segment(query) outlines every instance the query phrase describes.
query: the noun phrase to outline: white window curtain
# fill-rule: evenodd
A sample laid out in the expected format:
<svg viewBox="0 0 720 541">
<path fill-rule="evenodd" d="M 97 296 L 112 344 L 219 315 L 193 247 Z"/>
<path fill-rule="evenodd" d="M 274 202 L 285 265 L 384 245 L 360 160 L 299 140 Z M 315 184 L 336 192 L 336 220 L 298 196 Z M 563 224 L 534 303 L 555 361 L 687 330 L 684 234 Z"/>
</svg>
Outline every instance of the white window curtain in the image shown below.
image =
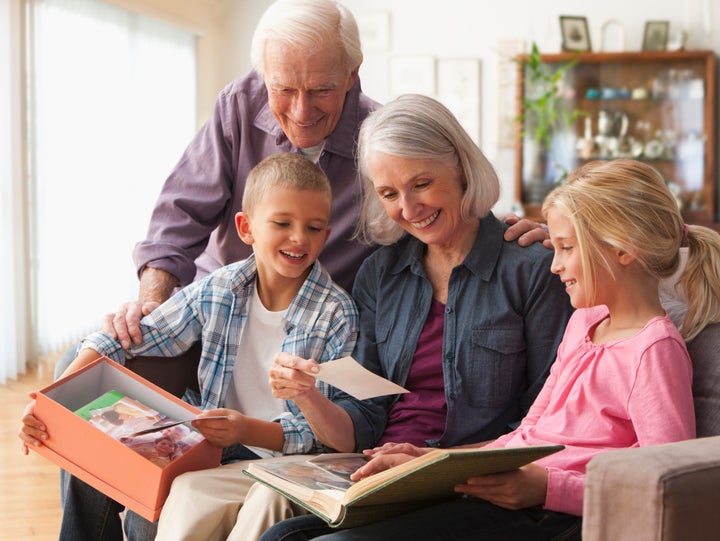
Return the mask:
<svg viewBox="0 0 720 541">
<path fill-rule="evenodd" d="M 196 65 L 194 34 L 96 0 L 28 0 L 28 106 L 30 214 L 33 349 L 39 355 L 54 356 L 100 325 L 102 315 L 137 297 L 137 280 L 131 256 L 133 245 L 144 237 L 152 208 L 162 183 L 196 130 Z"/>
<path fill-rule="evenodd" d="M 0 251 L 0 385 L 23 371 L 27 352 L 29 329 L 28 291 L 26 286 L 27 236 L 25 232 L 26 214 L 24 174 L 23 102 L 22 67 L 22 0 L 0 0 Z"/>
</svg>

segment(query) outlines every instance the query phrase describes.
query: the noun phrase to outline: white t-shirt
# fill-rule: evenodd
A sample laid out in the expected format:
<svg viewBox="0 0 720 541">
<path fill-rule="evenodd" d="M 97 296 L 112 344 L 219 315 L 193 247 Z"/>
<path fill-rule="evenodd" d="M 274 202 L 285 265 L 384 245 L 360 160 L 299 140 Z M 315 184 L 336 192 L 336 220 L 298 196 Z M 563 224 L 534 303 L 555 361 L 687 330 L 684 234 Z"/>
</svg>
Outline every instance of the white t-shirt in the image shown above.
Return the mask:
<svg viewBox="0 0 720 541">
<path fill-rule="evenodd" d="M 312 147 L 300 148 L 299 150 L 301 154 L 314 163 L 317 163 L 324 146 L 324 141 Z"/>
<path fill-rule="evenodd" d="M 239 346 L 239 354 L 233 370 L 233 378 L 228 388 L 225 399 L 226 407 L 237 410 L 246 415 L 259 419 L 270 421 L 285 411 L 284 401 L 273 397 L 268 383 L 269 369 L 274 363 L 274 357 L 280 352 L 286 335 L 284 325 L 284 310 L 275 312 L 267 310 L 261 301 L 256 287 L 251 299 L 246 324 Z M 253 451 L 262 457 L 274 456 L 271 451 L 252 447 Z"/>
</svg>

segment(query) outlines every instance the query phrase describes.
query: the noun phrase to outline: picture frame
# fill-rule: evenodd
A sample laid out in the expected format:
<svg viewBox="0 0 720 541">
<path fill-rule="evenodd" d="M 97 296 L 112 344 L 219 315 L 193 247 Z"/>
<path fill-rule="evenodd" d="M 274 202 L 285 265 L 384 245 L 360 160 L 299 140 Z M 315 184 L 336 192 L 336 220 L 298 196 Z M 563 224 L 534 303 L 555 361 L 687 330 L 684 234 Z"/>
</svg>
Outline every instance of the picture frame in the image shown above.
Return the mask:
<svg viewBox="0 0 720 541">
<path fill-rule="evenodd" d="M 390 12 L 378 11 L 376 12 L 360 12 L 355 15 L 363 46 L 363 51 L 367 53 L 387 52 L 390 47 Z"/>
<path fill-rule="evenodd" d="M 647 51 L 661 51 L 666 50 L 668 41 L 670 21 L 647 21 L 645 24 L 645 28 L 643 38 L 642 50 Z"/>
<path fill-rule="evenodd" d="M 560 22 L 562 38 L 562 50 L 567 51 L 592 51 L 587 18 L 579 16 L 560 16 Z"/>
<path fill-rule="evenodd" d="M 435 57 L 428 55 L 394 55 L 391 59 L 390 86 L 392 98 L 407 93 L 416 93 L 431 96 L 435 96 Z"/>
<path fill-rule="evenodd" d="M 437 79 L 436 84 L 436 98 L 446 106 L 455 116 L 477 145 L 479 144 L 480 136 L 480 123 L 481 117 L 480 110 L 481 102 L 480 98 L 481 88 L 481 64 L 479 58 L 438 58 L 436 64 Z"/>
</svg>

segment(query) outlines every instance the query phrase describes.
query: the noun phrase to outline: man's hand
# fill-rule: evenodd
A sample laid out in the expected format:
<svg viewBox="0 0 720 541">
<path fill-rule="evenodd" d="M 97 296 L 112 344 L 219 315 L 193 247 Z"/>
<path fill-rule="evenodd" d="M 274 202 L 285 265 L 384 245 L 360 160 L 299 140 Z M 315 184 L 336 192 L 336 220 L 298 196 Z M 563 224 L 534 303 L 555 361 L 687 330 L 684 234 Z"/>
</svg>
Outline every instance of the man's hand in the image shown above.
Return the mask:
<svg viewBox="0 0 720 541">
<path fill-rule="evenodd" d="M 139 345 L 142 343 L 142 333 L 140 327 L 140 321 L 142 317 L 146 315 L 159 306 L 159 303 L 153 301 L 142 303 L 138 301 L 132 301 L 122 305 L 116 313 L 104 315 L 102 330 L 107 333 L 120 343 L 123 349 L 128 349 L 132 344 Z"/>
<path fill-rule="evenodd" d="M 504 238 L 507 241 L 512 241 L 517 239 L 519 245 L 525 247 L 529 246 L 537 242 L 541 242 L 547 248 L 552 248 L 548 233 L 544 225 L 526 218 L 520 218 L 516 215 L 511 213 L 504 216 L 502 219 L 505 223 L 511 226 L 505 231 Z"/>
<path fill-rule="evenodd" d="M 468 479 L 466 484 L 456 486 L 455 491 L 464 494 L 483 499 L 493 504 L 506 509 L 515 510 L 544 504 L 546 497 L 548 477 L 547 471 L 542 467 L 531 463 L 519 469 L 505 473 L 486 475 Z"/>
<path fill-rule="evenodd" d="M 178 279 L 173 275 L 163 270 L 150 267 L 146 267 L 143 271 L 140 280 L 138 301 L 132 301 L 124 304 L 113 314 L 109 314 L 104 317 L 102 330 L 110 335 L 122 345 L 123 349 L 127 349 L 132 345 L 140 345 L 142 341 L 142 335 L 139 325 L 143 316 L 147 315 L 170 297 L 175 287 L 179 285 Z"/>
</svg>

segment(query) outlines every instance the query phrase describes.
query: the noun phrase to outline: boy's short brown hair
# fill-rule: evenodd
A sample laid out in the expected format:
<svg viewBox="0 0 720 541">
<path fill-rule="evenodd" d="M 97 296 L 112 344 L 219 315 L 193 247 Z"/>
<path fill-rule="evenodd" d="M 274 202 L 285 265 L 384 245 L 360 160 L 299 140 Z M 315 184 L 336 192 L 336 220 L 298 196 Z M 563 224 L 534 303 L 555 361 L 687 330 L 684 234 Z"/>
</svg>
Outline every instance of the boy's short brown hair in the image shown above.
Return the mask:
<svg viewBox="0 0 720 541">
<path fill-rule="evenodd" d="M 327 177 L 320 167 L 298 153 L 280 153 L 265 158 L 252 169 L 247 178 L 242 201 L 242 210 L 247 213 L 252 213 L 255 205 L 264 198 L 272 188 L 291 188 L 299 190 L 309 190 L 324 193 L 332 202 L 332 193 L 330 183 Z"/>
</svg>

